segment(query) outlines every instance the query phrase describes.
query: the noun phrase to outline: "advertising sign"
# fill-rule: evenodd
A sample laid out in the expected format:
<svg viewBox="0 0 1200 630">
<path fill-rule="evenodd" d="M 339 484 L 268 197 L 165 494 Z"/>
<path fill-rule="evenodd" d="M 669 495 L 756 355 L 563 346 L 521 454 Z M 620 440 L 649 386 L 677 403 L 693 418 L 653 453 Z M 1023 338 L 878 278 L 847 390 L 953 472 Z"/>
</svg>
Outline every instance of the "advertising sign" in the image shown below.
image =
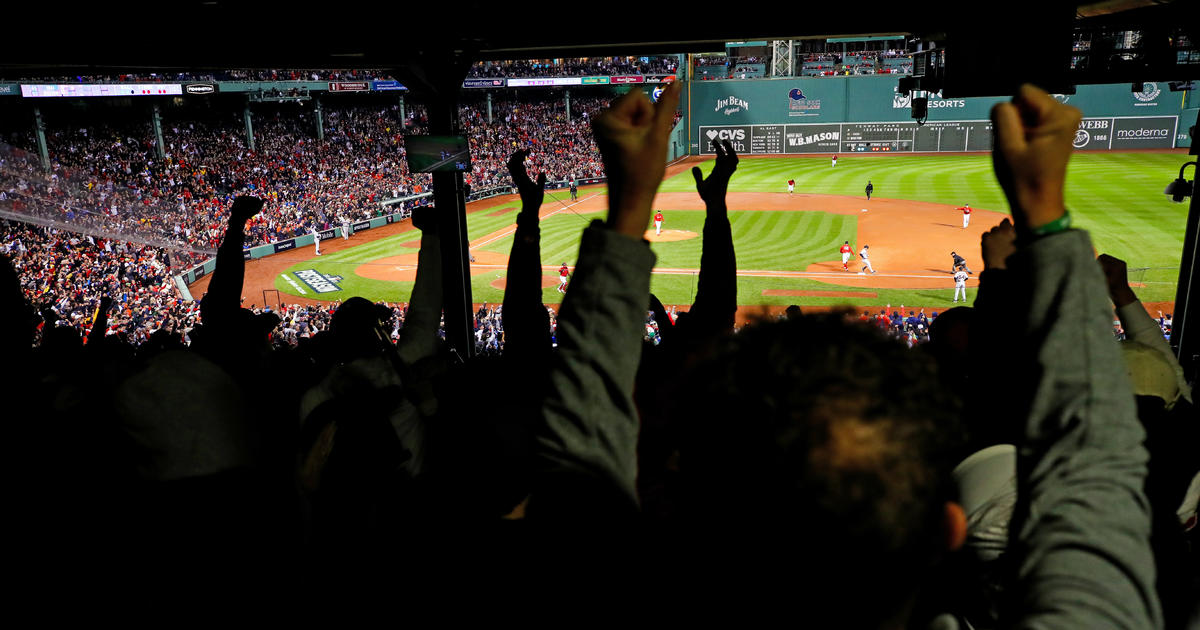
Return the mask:
<svg viewBox="0 0 1200 630">
<path fill-rule="evenodd" d="M 992 122 L 985 120 L 931 121 L 921 126 L 913 122 L 886 122 L 699 126 L 699 154 L 714 154 L 711 142 L 729 140 L 738 153 L 750 154 L 866 152 L 877 153 L 900 152 L 989 152 L 994 144 Z M 1159 149 L 1174 148 L 1178 131 L 1178 116 L 1083 118 L 1072 142 L 1077 150 L 1098 150 Z"/>
<path fill-rule="evenodd" d="M 728 140 L 736 153 L 750 153 L 751 125 L 740 126 L 700 127 L 701 141 L 700 151 L 703 155 L 716 153 L 711 144 L 714 140 L 722 142 Z"/>
<path fill-rule="evenodd" d="M 833 124 L 788 124 L 785 129 L 786 153 L 826 153 L 839 151 L 842 134 L 841 125 Z"/>
<path fill-rule="evenodd" d="M 507 87 L 533 87 L 556 86 L 570 86 L 582 84 L 582 77 L 562 77 L 558 78 L 513 78 L 507 79 Z"/>
<path fill-rule="evenodd" d="M 371 83 L 371 88 L 376 91 L 384 91 L 407 90 L 405 86 L 394 80 L 376 80 Z"/>
<path fill-rule="evenodd" d="M 1114 149 L 1150 149 L 1173 148 L 1176 133 L 1177 117 L 1173 116 L 1161 117 L 1115 118 L 1113 122 L 1112 142 L 1109 148 Z"/>
<path fill-rule="evenodd" d="M 502 88 L 506 86 L 506 80 L 502 78 L 496 78 L 492 79 L 464 79 L 462 87 L 465 88 Z"/>
<path fill-rule="evenodd" d="M 1084 118 L 1080 122 L 1073 141 L 1074 148 L 1079 150 L 1096 149 L 1108 149 L 1111 143 L 1112 123 L 1112 118 Z"/>
<path fill-rule="evenodd" d="M 329 85 L 329 91 L 333 92 L 342 91 L 368 91 L 371 85 L 367 82 L 331 82 Z"/>
<path fill-rule="evenodd" d="M 181 84 L 141 84 L 124 83 L 120 84 L 20 84 L 22 97 L 32 98 L 53 97 L 100 97 L 181 95 L 183 93 Z"/>
</svg>

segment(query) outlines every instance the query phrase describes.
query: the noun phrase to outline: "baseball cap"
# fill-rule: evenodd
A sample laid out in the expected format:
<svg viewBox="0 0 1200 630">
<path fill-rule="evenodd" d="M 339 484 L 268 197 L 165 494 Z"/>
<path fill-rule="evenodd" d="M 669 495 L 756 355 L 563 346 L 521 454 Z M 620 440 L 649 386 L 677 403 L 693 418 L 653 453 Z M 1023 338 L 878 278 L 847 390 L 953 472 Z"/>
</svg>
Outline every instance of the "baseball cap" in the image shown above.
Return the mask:
<svg viewBox="0 0 1200 630">
<path fill-rule="evenodd" d="M 992 445 L 974 453 L 957 465 L 951 474 L 959 491 L 959 502 L 966 516 L 968 534 L 966 547 L 982 561 L 996 560 L 1007 547 L 1008 529 L 1017 498 L 1016 467 L 1016 447 L 1010 444 Z"/>
</svg>

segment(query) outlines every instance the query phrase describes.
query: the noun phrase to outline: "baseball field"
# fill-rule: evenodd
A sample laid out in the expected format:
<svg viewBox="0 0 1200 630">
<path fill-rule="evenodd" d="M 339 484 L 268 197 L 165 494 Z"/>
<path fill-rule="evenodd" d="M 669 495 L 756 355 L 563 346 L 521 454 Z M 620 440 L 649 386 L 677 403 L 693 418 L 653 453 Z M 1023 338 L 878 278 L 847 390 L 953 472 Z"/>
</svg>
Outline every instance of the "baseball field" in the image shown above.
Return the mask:
<svg viewBox="0 0 1200 630">
<path fill-rule="evenodd" d="M 738 299 L 747 312 L 792 304 L 872 306 L 893 305 L 942 309 L 952 305 L 951 250 L 965 257 L 974 274 L 968 284 L 968 298 L 973 301 L 980 269 L 980 235 L 1005 217 L 1008 208 L 993 174 L 990 154 L 866 155 L 842 154 L 835 169 L 827 157 L 775 158 L 743 157 L 730 185 L 728 201 L 739 270 Z M 1188 206 L 1171 202 L 1162 192 L 1186 156 L 1181 151 L 1078 153 L 1071 159 L 1066 199 L 1076 225 L 1090 231 L 1098 250 L 1127 260 L 1132 281 L 1141 300 L 1163 309 L 1174 297 Z M 379 301 L 404 302 L 410 294 L 420 234 L 406 222 L 322 243 L 323 256 L 315 256 L 311 246 L 248 263 L 246 302 L 261 302 L 263 289 L 278 289 L 284 301 L 341 300 L 357 295 Z M 665 215 L 662 236 L 647 231 L 658 260 L 651 289 L 665 304 L 690 304 L 695 294 L 705 213 L 689 170 L 696 164 L 707 172 L 712 161 L 693 158 L 669 168 L 655 207 Z M 502 301 L 505 269 L 520 201 L 510 196 L 469 204 L 467 222 L 472 257 L 472 296 L 477 303 Z M 571 203 L 566 191 L 549 191 L 542 211 L 541 244 L 546 303 L 558 303 L 557 269 L 560 264 L 574 265 L 580 233 L 590 220 L 603 217 L 607 205 L 603 187 L 580 189 L 579 202 Z M 857 254 L 844 272 L 838 248 L 848 240 L 856 252 L 867 243 L 876 274 L 860 275 Z M 969 227 L 964 230 L 958 206 L 967 204 L 974 209 Z M 869 179 L 875 187 L 869 203 L 863 192 Z M 796 179 L 796 194 L 788 194 L 786 180 Z M 208 279 L 192 287 L 198 296 Z"/>
</svg>

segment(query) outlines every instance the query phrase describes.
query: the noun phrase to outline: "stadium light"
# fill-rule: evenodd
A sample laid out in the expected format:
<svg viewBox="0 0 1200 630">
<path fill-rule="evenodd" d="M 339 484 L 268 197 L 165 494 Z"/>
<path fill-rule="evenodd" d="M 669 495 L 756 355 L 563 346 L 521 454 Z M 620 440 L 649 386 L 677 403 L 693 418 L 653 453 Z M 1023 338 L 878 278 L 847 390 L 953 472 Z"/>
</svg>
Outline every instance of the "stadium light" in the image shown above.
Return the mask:
<svg viewBox="0 0 1200 630">
<path fill-rule="evenodd" d="M 1196 166 L 1196 161 L 1188 162 L 1181 166 L 1178 178 L 1169 184 L 1163 193 L 1171 197 L 1173 202 L 1180 203 L 1187 197 L 1191 196 L 1193 192 L 1193 182 L 1189 181 L 1184 178 L 1184 170 L 1189 166 Z"/>
</svg>

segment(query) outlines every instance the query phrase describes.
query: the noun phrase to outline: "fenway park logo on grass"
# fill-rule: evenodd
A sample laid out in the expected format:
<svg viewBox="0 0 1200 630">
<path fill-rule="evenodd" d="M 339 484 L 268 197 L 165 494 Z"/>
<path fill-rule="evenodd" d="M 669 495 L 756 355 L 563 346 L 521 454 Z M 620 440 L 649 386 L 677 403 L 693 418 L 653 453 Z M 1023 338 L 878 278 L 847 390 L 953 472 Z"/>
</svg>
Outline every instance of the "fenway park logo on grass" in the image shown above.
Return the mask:
<svg viewBox="0 0 1200 630">
<path fill-rule="evenodd" d="M 326 275 L 312 269 L 306 269 L 293 272 L 294 275 L 312 289 L 315 293 L 328 293 L 341 291 L 340 285 L 336 284 L 344 279 L 339 276 Z"/>
</svg>

